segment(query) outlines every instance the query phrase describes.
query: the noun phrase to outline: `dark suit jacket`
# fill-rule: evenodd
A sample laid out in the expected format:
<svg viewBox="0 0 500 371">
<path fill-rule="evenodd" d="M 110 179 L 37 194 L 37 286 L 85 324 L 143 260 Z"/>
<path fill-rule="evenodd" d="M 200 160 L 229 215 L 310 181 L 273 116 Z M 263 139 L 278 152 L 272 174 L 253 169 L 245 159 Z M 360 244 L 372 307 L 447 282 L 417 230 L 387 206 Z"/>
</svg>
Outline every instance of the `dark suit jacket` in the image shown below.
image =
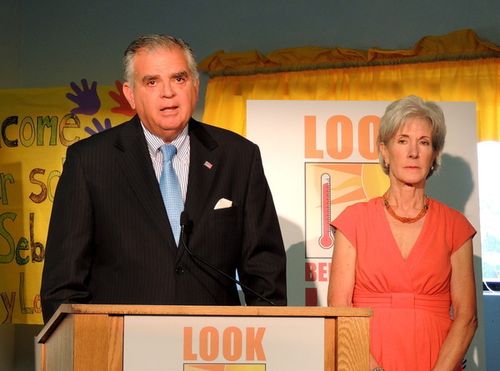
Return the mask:
<svg viewBox="0 0 500 371">
<path fill-rule="evenodd" d="M 195 261 L 182 247 L 176 247 L 149 154 L 140 121 L 136 116 L 130 121 L 70 146 L 56 192 L 48 234 L 41 292 L 43 316 L 46 322 L 61 303 L 181 304 L 186 305 L 240 305 L 235 284 L 215 271 Z M 193 253 L 232 276 L 237 268 L 241 282 L 278 305 L 286 305 L 286 259 L 277 217 L 271 194 L 264 174 L 258 147 L 246 139 L 229 131 L 203 124 L 192 119 L 189 123 L 190 149 L 190 167 L 185 207 L 191 222 L 188 244 Z M 266 306 L 266 302 L 249 292 L 245 292 L 246 304 Z M 214 210 L 217 201 L 223 197 L 233 202 L 233 207 Z"/>
</svg>

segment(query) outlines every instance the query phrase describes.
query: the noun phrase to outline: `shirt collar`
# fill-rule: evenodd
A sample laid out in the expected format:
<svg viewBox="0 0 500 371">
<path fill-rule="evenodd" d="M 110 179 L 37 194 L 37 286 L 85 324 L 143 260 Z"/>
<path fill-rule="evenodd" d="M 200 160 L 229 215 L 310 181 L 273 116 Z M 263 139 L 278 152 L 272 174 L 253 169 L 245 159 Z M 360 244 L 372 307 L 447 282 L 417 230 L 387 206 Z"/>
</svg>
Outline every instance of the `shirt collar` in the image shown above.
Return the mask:
<svg viewBox="0 0 500 371">
<path fill-rule="evenodd" d="M 143 129 L 146 139 L 149 152 L 152 157 L 155 157 L 161 146 L 165 144 L 162 138 L 155 135 L 148 131 L 144 125 L 141 120 L 141 125 Z M 184 158 L 183 154 L 189 150 L 188 130 L 189 122 L 177 137 L 170 143 L 177 147 L 177 155 Z"/>
</svg>

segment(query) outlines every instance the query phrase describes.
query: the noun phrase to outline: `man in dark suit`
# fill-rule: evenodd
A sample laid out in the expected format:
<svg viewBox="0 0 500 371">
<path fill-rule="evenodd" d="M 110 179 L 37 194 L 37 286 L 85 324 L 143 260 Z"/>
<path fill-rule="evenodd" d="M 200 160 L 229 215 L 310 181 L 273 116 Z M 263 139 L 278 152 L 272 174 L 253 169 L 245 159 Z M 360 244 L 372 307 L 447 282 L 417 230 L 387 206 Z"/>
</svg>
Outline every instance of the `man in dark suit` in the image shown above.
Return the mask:
<svg viewBox="0 0 500 371">
<path fill-rule="evenodd" d="M 256 145 L 235 133 L 198 122 L 191 117 L 198 99 L 199 80 L 195 61 L 189 46 L 182 41 L 169 36 L 152 35 L 138 38 L 129 45 L 124 56 L 125 78 L 123 93 L 138 114 L 126 123 L 76 143 L 68 148 L 64 169 L 57 188 L 49 228 L 41 292 L 43 316 L 46 322 L 61 303 L 220 305 L 239 305 L 240 301 L 234 280 L 237 270 L 247 305 L 286 305 L 286 256 L 273 200 L 264 174 L 259 150 Z M 173 144 L 177 151 L 172 161 L 180 188 L 184 209 L 183 222 L 167 213 L 160 189 L 163 167 L 163 153 L 159 150 L 165 142 Z M 174 229 L 181 224 L 185 227 L 180 236 Z"/>
</svg>

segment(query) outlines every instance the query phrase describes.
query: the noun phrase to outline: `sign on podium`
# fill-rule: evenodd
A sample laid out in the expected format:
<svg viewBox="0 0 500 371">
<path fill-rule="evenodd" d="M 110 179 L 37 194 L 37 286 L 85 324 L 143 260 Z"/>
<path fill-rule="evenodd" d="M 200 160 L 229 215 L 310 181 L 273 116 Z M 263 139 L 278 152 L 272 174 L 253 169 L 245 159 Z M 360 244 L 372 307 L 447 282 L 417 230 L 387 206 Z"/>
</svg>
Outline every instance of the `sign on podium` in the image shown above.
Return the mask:
<svg viewBox="0 0 500 371">
<path fill-rule="evenodd" d="M 369 325 L 370 309 L 357 308 L 305 307 L 255 307 L 111 305 L 63 304 L 36 338 L 38 368 L 42 371 L 63 370 L 105 370 L 146 371 L 151 370 L 210 371 L 259 371 L 348 370 L 368 370 L 369 352 Z"/>
</svg>

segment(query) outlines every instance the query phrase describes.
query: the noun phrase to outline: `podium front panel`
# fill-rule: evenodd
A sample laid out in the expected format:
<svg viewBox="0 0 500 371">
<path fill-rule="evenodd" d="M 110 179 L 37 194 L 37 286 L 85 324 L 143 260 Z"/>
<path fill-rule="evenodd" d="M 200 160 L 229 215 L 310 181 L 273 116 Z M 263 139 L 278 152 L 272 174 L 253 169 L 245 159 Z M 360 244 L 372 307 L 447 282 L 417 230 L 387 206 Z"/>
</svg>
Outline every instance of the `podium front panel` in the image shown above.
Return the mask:
<svg viewBox="0 0 500 371">
<path fill-rule="evenodd" d="M 173 370 L 191 371 L 200 370 L 263 371 L 278 370 L 296 371 L 311 370 L 324 370 L 325 359 L 324 350 L 324 334 L 325 322 L 324 318 L 312 317 L 295 318 L 289 317 L 271 317 L 167 316 L 125 316 L 124 321 L 124 352 L 123 367 L 124 371 Z"/>
</svg>

